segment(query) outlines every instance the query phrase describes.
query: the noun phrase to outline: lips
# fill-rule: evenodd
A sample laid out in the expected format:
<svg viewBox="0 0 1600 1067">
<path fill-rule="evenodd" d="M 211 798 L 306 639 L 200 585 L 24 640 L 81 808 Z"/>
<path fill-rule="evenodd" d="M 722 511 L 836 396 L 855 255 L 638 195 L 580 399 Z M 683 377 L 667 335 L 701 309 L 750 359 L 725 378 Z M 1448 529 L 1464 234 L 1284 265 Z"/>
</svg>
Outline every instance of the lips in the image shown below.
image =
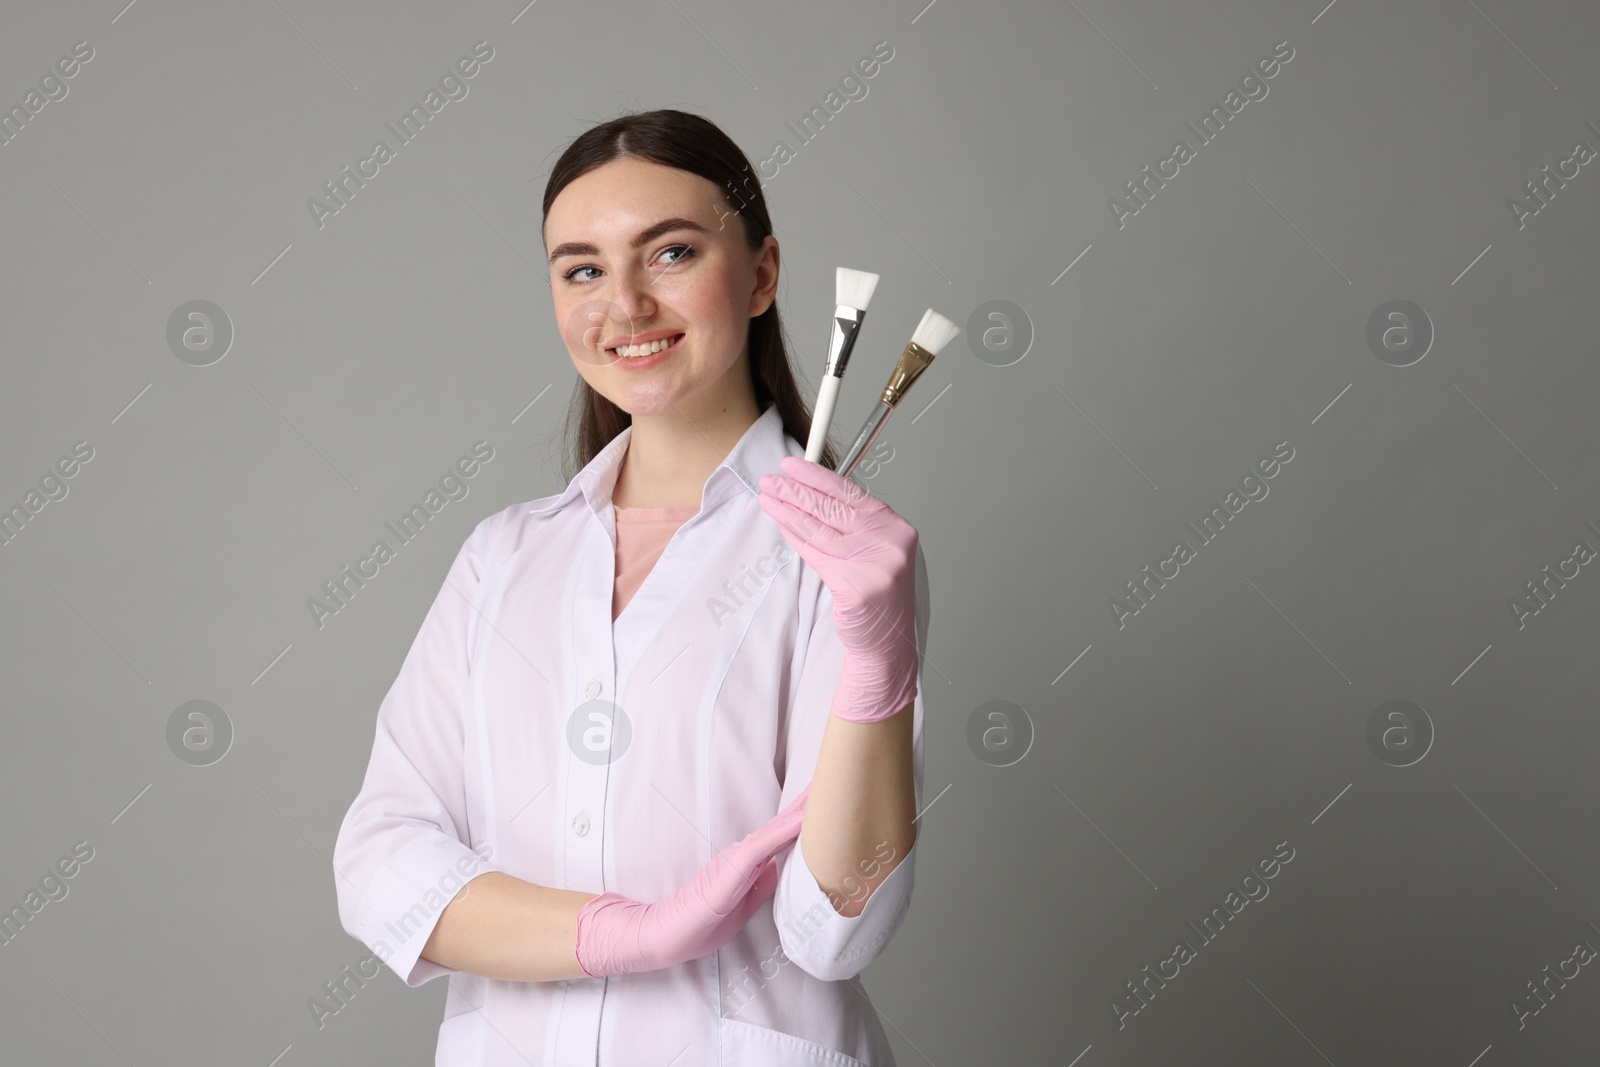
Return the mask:
<svg viewBox="0 0 1600 1067">
<path fill-rule="evenodd" d="M 679 341 L 686 335 L 680 331 L 659 333 L 654 337 L 647 336 L 640 340 L 624 345 L 612 346 L 605 350 L 619 360 L 645 359 L 652 355 L 659 355 L 674 348 Z M 659 341 L 670 341 L 666 346 L 652 353 L 630 356 L 623 356 L 619 349 L 658 342 Z"/>
</svg>

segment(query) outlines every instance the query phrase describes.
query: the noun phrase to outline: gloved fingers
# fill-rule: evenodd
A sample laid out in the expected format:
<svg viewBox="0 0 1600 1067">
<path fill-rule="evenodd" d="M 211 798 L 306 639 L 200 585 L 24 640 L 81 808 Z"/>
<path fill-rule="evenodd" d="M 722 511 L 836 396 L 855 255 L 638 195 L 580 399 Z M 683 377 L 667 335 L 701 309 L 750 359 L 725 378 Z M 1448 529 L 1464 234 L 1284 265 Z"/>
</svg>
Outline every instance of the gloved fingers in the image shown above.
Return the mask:
<svg viewBox="0 0 1600 1067">
<path fill-rule="evenodd" d="M 768 473 L 760 478 L 761 495 L 768 496 L 789 504 L 811 516 L 816 523 L 828 526 L 842 533 L 865 524 L 869 519 L 869 514 L 863 506 L 840 498 L 792 477 Z"/>
<path fill-rule="evenodd" d="M 789 456 L 780 460 L 780 467 L 787 475 L 795 480 L 850 504 L 862 504 L 872 497 L 868 491 L 856 483 L 816 462 L 809 461 L 800 456 Z"/>
<path fill-rule="evenodd" d="M 759 876 L 751 889 L 744 897 L 740 907 L 744 921 L 767 900 L 775 895 L 779 879 L 779 868 L 776 860 L 769 860 L 763 867 Z"/>
<path fill-rule="evenodd" d="M 778 812 L 776 816 L 765 825 L 786 824 L 792 820 L 798 820 L 803 814 L 804 808 L 809 798 L 810 791 L 814 783 L 808 782 L 800 791 L 791 802 Z"/>
<path fill-rule="evenodd" d="M 687 888 L 711 911 L 720 916 L 729 914 L 743 896 L 753 888 L 764 866 L 785 842 L 775 840 L 768 848 L 768 839 L 748 837 L 720 851 L 698 872 Z"/>
<path fill-rule="evenodd" d="M 739 844 L 761 855 L 770 857 L 798 837 L 812 783 L 808 783 L 795 799 L 767 823 L 748 834 Z"/>
<path fill-rule="evenodd" d="M 685 933 L 676 949 L 678 961 L 707 955 L 719 949 L 743 929 L 753 914 L 775 894 L 779 878 L 777 863 L 769 861 L 763 865 L 751 887 L 725 915 L 717 916 L 697 931 Z"/>
<path fill-rule="evenodd" d="M 733 900 L 749 890 L 761 864 L 798 839 L 811 786 L 809 782 L 793 801 L 768 822 L 718 853 L 703 871 L 707 874 L 705 889 L 716 910 L 725 913 Z"/>
<path fill-rule="evenodd" d="M 758 502 L 764 511 L 780 523 L 794 547 L 815 566 L 816 553 L 833 558 L 846 557 L 852 554 L 844 542 L 845 533 L 820 520 L 812 513 L 766 490 L 758 496 Z"/>
</svg>

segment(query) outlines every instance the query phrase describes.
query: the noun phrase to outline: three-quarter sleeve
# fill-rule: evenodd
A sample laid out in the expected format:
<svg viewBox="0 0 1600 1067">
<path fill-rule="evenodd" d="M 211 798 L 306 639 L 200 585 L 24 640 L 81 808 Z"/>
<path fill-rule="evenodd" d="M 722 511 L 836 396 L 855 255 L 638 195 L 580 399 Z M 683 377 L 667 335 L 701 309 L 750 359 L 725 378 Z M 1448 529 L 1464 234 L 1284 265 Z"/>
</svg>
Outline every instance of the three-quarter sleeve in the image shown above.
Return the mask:
<svg viewBox="0 0 1600 1067">
<path fill-rule="evenodd" d="M 470 879 L 498 867 L 470 847 L 463 765 L 468 707 L 469 636 L 485 567 L 489 520 L 485 519 L 464 542 L 378 711 L 371 757 L 363 783 L 340 827 L 332 859 L 341 925 L 413 987 L 452 971 L 419 956 L 446 905 Z"/>
<path fill-rule="evenodd" d="M 784 954 L 816 978 L 833 981 L 855 977 L 880 954 L 902 922 L 911 904 L 916 858 L 922 835 L 919 829 L 914 844 L 883 881 L 872 890 L 859 914 L 848 918 L 837 911 L 807 863 L 798 840 L 778 859 L 782 869 L 772 907 Z M 795 678 L 787 736 L 787 771 L 779 807 L 785 807 L 812 781 L 846 652 L 834 626 L 832 594 L 821 581 L 809 617 L 800 618 L 801 632 L 810 636 L 797 644 Z M 921 669 L 913 705 L 913 765 L 916 809 L 922 809 L 924 749 L 924 686 Z M 924 656 L 930 611 L 926 565 L 919 540 L 915 557 L 917 596 L 915 620 L 919 660 Z M 862 857 L 868 864 L 885 856 Z"/>
</svg>

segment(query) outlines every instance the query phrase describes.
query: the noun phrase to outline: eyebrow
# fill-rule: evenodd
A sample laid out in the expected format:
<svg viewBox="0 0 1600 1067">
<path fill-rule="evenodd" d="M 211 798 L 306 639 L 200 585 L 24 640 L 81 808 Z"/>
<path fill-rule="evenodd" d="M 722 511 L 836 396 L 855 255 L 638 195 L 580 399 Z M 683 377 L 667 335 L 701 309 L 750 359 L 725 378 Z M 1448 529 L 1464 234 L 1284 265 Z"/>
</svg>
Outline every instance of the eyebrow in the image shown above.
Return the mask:
<svg viewBox="0 0 1600 1067">
<path fill-rule="evenodd" d="M 690 219 L 679 217 L 670 217 L 657 222 L 643 230 L 631 240 L 630 246 L 636 249 L 668 232 L 685 229 L 701 232 L 709 232 L 706 227 Z M 599 250 L 595 245 L 585 242 L 566 242 L 557 246 L 548 258 L 550 263 L 564 256 L 589 255 L 599 255 Z"/>
</svg>

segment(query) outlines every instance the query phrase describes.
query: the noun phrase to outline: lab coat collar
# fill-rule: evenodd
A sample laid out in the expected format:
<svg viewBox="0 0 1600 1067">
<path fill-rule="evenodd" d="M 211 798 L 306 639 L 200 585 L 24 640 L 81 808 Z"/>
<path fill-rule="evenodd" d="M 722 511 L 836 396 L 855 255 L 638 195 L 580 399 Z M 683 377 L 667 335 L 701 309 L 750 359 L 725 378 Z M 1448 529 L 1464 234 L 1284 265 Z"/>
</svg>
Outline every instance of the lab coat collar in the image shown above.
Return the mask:
<svg viewBox="0 0 1600 1067">
<path fill-rule="evenodd" d="M 780 460 L 788 455 L 803 454 L 797 443 L 791 448 L 777 404 L 769 401 L 767 407 L 708 478 L 703 489 L 700 509 L 703 513 L 728 496 L 745 491 L 759 495 L 759 478 L 766 473 L 781 473 Z M 612 493 L 633 428 L 631 423 L 614 438 L 571 480 L 563 491 L 528 509 L 531 514 L 553 513 L 582 497 L 597 516 L 607 513 L 611 506 Z"/>
</svg>

